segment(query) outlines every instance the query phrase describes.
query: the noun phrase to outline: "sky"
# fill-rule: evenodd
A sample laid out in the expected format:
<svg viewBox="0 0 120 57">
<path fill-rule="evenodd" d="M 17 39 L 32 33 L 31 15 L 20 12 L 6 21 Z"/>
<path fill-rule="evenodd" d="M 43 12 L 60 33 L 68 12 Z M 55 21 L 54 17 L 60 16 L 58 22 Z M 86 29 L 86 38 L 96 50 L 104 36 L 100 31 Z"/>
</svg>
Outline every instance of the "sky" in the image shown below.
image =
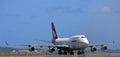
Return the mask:
<svg viewBox="0 0 120 57">
<path fill-rule="evenodd" d="M 114 40 L 115 44 L 113 45 L 108 45 L 108 48 L 113 49 L 120 49 L 120 45 L 119 47 L 120 41 L 120 18 L 120 0 L 0 0 L 0 46 L 6 46 L 5 43 L 6 41 L 12 44 L 50 44 L 48 43 L 43 43 L 37 40 L 50 40 L 52 39 L 51 26 L 50 22 L 54 22 L 59 37 L 70 37 L 76 35 L 85 35 L 88 39 L 90 43 L 106 43 L 113 42 Z M 22 47 L 15 46 L 11 46 L 11 47 L 22 48 Z M 23 47 L 26 48 L 28 47 Z"/>
</svg>

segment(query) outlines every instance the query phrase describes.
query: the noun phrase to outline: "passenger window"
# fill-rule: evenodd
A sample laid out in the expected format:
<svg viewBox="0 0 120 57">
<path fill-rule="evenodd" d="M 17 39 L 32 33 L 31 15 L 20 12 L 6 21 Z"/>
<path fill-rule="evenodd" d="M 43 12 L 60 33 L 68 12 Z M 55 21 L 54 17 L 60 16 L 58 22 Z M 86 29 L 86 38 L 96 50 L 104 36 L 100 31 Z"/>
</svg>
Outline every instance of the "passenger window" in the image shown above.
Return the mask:
<svg viewBox="0 0 120 57">
<path fill-rule="evenodd" d="M 77 40 L 72 40 L 72 42 L 77 42 Z"/>
</svg>

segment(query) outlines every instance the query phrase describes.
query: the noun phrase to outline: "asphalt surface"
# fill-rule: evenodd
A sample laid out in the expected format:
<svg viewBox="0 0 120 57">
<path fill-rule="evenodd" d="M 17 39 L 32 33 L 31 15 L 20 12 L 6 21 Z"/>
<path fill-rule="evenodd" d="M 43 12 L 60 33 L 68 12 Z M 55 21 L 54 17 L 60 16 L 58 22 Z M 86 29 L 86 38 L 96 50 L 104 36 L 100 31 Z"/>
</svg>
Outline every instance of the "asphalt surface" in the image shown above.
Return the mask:
<svg viewBox="0 0 120 57">
<path fill-rule="evenodd" d="M 100 52 L 102 53 L 87 53 L 83 55 L 76 55 L 78 54 L 71 55 L 67 54 L 69 55 L 56 55 L 58 54 L 54 55 L 55 54 L 47 55 L 39 55 L 41 54 L 33 55 L 11 55 L 7 56 L 9 55 L 5 56 L 0 56 L 1 57 L 120 57 L 120 53 L 104 53 Z"/>
</svg>

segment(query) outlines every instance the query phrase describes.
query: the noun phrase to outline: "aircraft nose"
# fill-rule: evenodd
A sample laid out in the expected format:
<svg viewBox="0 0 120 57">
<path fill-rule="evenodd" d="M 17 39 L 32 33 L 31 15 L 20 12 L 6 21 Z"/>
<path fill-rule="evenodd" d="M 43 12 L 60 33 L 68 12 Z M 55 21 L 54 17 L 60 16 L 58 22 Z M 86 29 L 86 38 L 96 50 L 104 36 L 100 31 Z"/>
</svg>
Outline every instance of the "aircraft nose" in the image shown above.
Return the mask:
<svg viewBox="0 0 120 57">
<path fill-rule="evenodd" d="M 84 41 L 84 44 L 89 44 L 89 41 L 86 39 L 84 39 L 83 43 Z"/>
<path fill-rule="evenodd" d="M 84 44 L 88 45 L 90 43 L 88 42 L 84 42 Z"/>
<path fill-rule="evenodd" d="M 83 41 L 84 47 L 88 47 L 89 42 L 88 41 L 84 41 L 84 43 Z"/>
</svg>

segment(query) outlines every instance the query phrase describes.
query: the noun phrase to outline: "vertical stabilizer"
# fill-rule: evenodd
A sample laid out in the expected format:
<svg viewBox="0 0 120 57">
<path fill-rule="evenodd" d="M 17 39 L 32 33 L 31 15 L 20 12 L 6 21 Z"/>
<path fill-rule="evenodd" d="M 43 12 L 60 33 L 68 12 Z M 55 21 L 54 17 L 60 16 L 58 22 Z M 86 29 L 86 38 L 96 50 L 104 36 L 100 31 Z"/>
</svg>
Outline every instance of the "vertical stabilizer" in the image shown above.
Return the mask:
<svg viewBox="0 0 120 57">
<path fill-rule="evenodd" d="M 51 22 L 52 33 L 53 39 L 52 38 L 52 42 L 54 45 L 57 38 L 58 40 L 58 36 L 53 22 Z"/>
</svg>

